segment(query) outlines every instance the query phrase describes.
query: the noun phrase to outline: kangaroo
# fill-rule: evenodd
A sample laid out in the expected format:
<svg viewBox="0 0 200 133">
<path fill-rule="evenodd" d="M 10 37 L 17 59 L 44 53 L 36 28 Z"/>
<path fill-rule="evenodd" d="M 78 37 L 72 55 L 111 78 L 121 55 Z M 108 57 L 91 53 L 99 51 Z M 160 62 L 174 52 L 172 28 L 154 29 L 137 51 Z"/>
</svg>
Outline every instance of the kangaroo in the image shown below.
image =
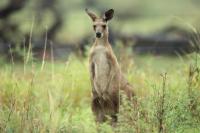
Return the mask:
<svg viewBox="0 0 200 133">
<path fill-rule="evenodd" d="M 95 14 L 87 9 L 85 9 L 90 18 L 92 19 L 93 23 L 93 29 L 95 33 L 95 40 L 90 50 L 89 57 L 89 65 L 90 77 L 92 89 L 92 105 L 91 103 L 93 114 L 94 114 L 96 118 L 96 122 L 101 123 L 106 121 L 107 117 L 105 116 L 110 116 L 112 121 L 113 122 L 117 122 L 117 114 L 119 111 L 120 97 L 119 92 L 120 90 L 124 92 L 129 99 L 133 96 L 135 95 L 132 89 L 132 87 L 125 78 L 121 72 L 117 59 L 112 49 L 108 39 L 109 35 L 108 26 L 108 22 L 112 19 L 114 14 L 114 10 L 112 9 L 106 11 L 102 17 L 99 17 Z"/>
</svg>

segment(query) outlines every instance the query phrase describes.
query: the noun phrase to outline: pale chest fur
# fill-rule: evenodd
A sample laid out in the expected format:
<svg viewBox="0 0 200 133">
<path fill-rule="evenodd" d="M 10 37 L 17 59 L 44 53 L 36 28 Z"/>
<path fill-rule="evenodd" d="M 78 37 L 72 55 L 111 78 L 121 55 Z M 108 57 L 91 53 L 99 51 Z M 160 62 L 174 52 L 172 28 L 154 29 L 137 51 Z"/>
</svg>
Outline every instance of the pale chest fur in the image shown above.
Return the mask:
<svg viewBox="0 0 200 133">
<path fill-rule="evenodd" d="M 110 69 L 111 69 L 109 63 L 109 61 L 107 57 L 107 51 L 106 47 L 105 47 L 101 45 L 100 45 L 93 48 L 92 53 L 91 62 L 93 67 L 91 73 L 94 76 L 93 79 L 94 88 L 98 94 L 103 94 L 108 88 L 107 89 L 108 84 Z"/>
</svg>

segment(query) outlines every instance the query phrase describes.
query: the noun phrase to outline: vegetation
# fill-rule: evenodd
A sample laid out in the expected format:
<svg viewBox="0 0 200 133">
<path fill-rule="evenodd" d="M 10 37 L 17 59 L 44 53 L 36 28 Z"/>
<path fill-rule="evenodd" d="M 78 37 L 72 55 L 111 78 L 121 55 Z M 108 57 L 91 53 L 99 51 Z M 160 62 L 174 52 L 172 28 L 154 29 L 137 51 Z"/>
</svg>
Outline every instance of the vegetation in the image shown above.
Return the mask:
<svg viewBox="0 0 200 133">
<path fill-rule="evenodd" d="M 0 3 L 0 105 L 0 132 L 13 133 L 45 132 L 72 133 L 162 133 L 200 133 L 200 57 L 199 53 L 192 53 L 181 56 L 177 56 L 143 55 L 137 55 L 133 53 L 133 47 L 135 40 L 124 40 L 119 37 L 133 37 L 133 35 L 150 36 L 157 36 L 159 32 L 166 36 L 161 37 L 170 39 L 170 37 L 187 39 L 185 37 L 175 33 L 166 34 L 161 31 L 167 27 L 174 27 L 190 33 L 191 28 L 195 34 L 190 41 L 199 46 L 199 22 L 200 14 L 199 10 L 200 4 L 199 0 L 170 0 L 166 1 L 156 0 L 152 1 L 126 0 L 121 1 L 111 0 L 66 0 L 1 0 Z M 121 68 L 127 78 L 134 87 L 137 95 L 134 100 L 137 99 L 137 106 L 133 108 L 133 103 L 128 101 L 122 96 L 123 101 L 118 116 L 118 124 L 113 128 L 108 123 L 100 124 L 96 124 L 90 107 L 91 97 L 91 87 L 89 79 L 88 62 L 88 58 L 83 56 L 88 50 L 92 34 L 92 28 L 90 20 L 84 11 L 86 7 L 99 13 L 109 8 L 115 8 L 115 16 L 113 21 L 109 24 L 114 42 L 113 48 L 120 63 Z M 56 60 L 56 53 L 60 57 L 63 55 L 71 55 L 67 58 L 64 57 L 65 62 L 59 58 L 61 60 Z M 70 46 L 75 49 L 65 50 L 63 46 Z M 78 48 L 83 49 L 84 54 L 79 54 Z"/>
<path fill-rule="evenodd" d="M 0 84 L 0 128 L 1 132 L 59 132 L 80 133 L 95 132 L 99 131 L 107 133 L 114 132 L 124 133 L 141 132 L 190 132 L 192 133 L 200 131 L 200 89 L 199 72 L 200 66 L 199 61 L 200 55 L 192 55 L 188 57 L 173 59 L 175 63 L 169 62 L 169 58 L 159 56 L 157 57 L 148 56 L 140 57 L 135 57 L 135 63 L 130 63 L 126 75 L 135 88 L 137 93 L 138 106 L 134 109 L 129 102 L 124 102 L 120 109 L 118 125 L 113 129 L 108 124 L 96 125 L 90 107 L 90 100 L 91 89 L 90 85 L 86 59 L 81 59 L 71 56 L 67 62 L 44 62 L 43 68 L 41 63 L 36 61 L 30 62 L 24 65 L 18 64 L 8 64 L 3 61 L 1 63 L 2 68 L 0 72 L 1 79 Z"/>
</svg>

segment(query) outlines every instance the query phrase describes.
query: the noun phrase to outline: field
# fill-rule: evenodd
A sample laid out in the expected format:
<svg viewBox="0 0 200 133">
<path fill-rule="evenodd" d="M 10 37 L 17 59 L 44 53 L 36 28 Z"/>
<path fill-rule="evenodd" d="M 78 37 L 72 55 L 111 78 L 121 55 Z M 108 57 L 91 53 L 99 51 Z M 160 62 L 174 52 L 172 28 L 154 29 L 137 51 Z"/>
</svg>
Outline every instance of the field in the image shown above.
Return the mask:
<svg viewBox="0 0 200 133">
<path fill-rule="evenodd" d="M 0 133 L 200 133 L 200 54 L 195 52 L 182 56 L 176 55 L 166 56 L 148 54 L 144 55 L 136 55 L 132 49 L 135 44 L 135 40 L 128 40 L 136 35 L 148 37 L 160 35 L 164 38 L 170 37 L 184 40 L 188 36 L 182 36 L 182 33 L 193 33 L 190 42 L 199 46 L 200 38 L 199 39 L 200 0 L 156 0 L 152 1 L 148 0 L 125 0 L 121 1 L 111 0 L 32 0 L 0 0 Z M 115 10 L 114 18 L 109 24 L 110 33 L 114 32 L 113 37 L 114 41 L 113 46 L 114 51 L 117 57 L 121 68 L 125 76 L 133 86 L 136 93 L 137 106 L 133 107 L 132 102 L 126 101 L 122 94 L 121 100 L 123 100 L 118 117 L 118 123 L 114 128 L 109 125 L 109 122 L 102 124 L 96 124 L 91 108 L 91 87 L 88 68 L 88 57 L 84 57 L 79 54 L 83 52 L 87 53 L 94 36 L 92 23 L 85 11 L 85 7 L 99 15 L 112 8 Z M 51 60 L 52 46 L 68 46 L 73 46 L 75 50 L 65 51 L 61 48 L 61 52 L 57 52 L 60 58 L 56 58 L 56 53 L 54 60 Z M 169 32 L 163 33 L 167 27 L 175 27 L 174 33 Z M 48 58 L 45 59 L 42 52 L 49 49 L 47 54 Z M 37 59 L 31 56 L 37 53 L 40 53 Z M 181 29 L 181 34 L 176 31 L 176 28 Z M 127 40 L 122 40 L 122 37 L 128 37 Z M 65 58 L 71 51 L 71 55 L 65 59 Z M 80 52 L 81 47 L 85 50 Z"/>
<path fill-rule="evenodd" d="M 200 132 L 200 104 L 199 99 L 200 93 L 199 66 L 199 56 L 195 54 L 182 57 L 170 57 L 154 56 L 150 55 L 146 56 L 135 56 L 125 62 L 130 65 L 121 66 L 126 76 L 134 87 L 137 93 L 138 105 L 136 109 L 131 108 L 125 103 L 122 107 L 119 117 L 119 122 L 117 127 L 113 129 L 109 124 L 96 125 L 90 108 L 91 92 L 91 88 L 89 79 L 88 64 L 87 60 L 71 55 L 66 62 L 56 62 L 46 61 L 42 63 L 38 61 L 30 61 L 23 64 L 19 63 L 5 63 L 5 61 L 1 60 L 0 81 L 0 132 L 6 132 L 10 133 L 19 132 L 55 132 L 78 133 L 94 133 L 98 132 L 107 133 L 117 132 L 121 133 L 144 132 L 195 133 Z"/>
</svg>

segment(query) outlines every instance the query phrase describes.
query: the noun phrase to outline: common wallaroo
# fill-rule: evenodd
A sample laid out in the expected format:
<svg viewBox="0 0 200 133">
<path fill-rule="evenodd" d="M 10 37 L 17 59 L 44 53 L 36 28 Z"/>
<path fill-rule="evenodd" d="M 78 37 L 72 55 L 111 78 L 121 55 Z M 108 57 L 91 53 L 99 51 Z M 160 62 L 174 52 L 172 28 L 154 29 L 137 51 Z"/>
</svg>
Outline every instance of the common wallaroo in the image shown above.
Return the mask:
<svg viewBox="0 0 200 133">
<path fill-rule="evenodd" d="M 87 9 L 85 9 L 87 14 L 89 15 L 93 22 L 93 27 L 96 37 L 92 47 L 90 51 L 89 58 L 89 62 L 90 76 L 92 88 L 92 110 L 94 114 L 96 117 L 96 121 L 100 123 L 104 122 L 107 120 L 107 116 L 111 117 L 113 123 L 117 122 L 117 113 L 119 112 L 120 96 L 119 91 L 123 91 L 129 99 L 133 96 L 135 95 L 132 89 L 132 87 L 125 78 L 121 72 L 117 59 L 112 49 L 108 39 L 109 34 L 108 29 L 108 21 L 112 19 L 114 14 L 114 10 L 112 9 L 109 10 L 104 13 L 102 17 L 99 17 L 95 14 Z"/>
</svg>

